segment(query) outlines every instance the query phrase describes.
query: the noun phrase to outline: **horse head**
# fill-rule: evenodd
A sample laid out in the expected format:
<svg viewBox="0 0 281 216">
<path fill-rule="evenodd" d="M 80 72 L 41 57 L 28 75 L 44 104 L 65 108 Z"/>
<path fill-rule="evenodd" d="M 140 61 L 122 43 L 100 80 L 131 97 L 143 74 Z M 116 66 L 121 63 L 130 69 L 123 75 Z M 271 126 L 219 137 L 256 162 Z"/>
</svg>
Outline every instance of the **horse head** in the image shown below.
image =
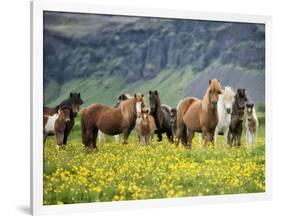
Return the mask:
<svg viewBox="0 0 281 216">
<path fill-rule="evenodd" d="M 72 108 L 72 110 L 74 114 L 74 116 L 77 116 L 77 114 L 79 111 L 80 107 L 84 102 L 81 98 L 81 97 L 80 93 L 73 93 L 71 92 L 68 100 L 69 100 L 70 105 Z"/>
<path fill-rule="evenodd" d="M 147 123 L 150 110 L 149 108 L 142 108 L 141 111 L 141 117 L 145 126 Z"/>
<path fill-rule="evenodd" d="M 64 106 L 61 107 L 58 111 L 59 117 L 65 121 L 65 122 L 69 122 L 70 120 L 71 115 L 72 111 L 72 108 L 69 106 L 64 105 Z"/>
<path fill-rule="evenodd" d="M 160 107 L 160 99 L 159 94 L 157 90 L 153 91 L 150 90 L 149 93 L 149 101 L 151 113 L 155 113 L 158 107 Z"/>
<path fill-rule="evenodd" d="M 224 108 L 228 114 L 232 113 L 232 109 L 235 98 L 235 94 L 231 88 L 232 87 L 225 87 L 223 91 L 222 95 L 220 95 L 222 103 Z"/>
<path fill-rule="evenodd" d="M 217 103 L 219 98 L 219 95 L 222 94 L 222 88 L 219 80 L 215 79 L 211 79 L 213 80 L 209 80 L 208 96 L 209 102 L 213 108 L 216 108 L 217 107 Z"/>
<path fill-rule="evenodd" d="M 251 119 L 253 117 L 254 103 L 252 102 L 247 102 L 246 107 L 246 108 L 248 119 Z"/>
<path fill-rule="evenodd" d="M 235 97 L 236 101 L 236 106 L 237 104 L 238 109 L 243 109 L 245 108 L 245 104 L 248 100 L 248 99 L 246 95 L 246 90 L 244 89 L 239 88 L 238 90 L 237 88 L 237 93 Z"/>
<path fill-rule="evenodd" d="M 145 105 L 144 102 L 144 96 L 145 95 L 141 94 L 137 93 L 139 94 L 134 94 L 134 98 L 135 110 L 138 117 L 141 113 L 142 111 L 142 109 Z"/>
</svg>

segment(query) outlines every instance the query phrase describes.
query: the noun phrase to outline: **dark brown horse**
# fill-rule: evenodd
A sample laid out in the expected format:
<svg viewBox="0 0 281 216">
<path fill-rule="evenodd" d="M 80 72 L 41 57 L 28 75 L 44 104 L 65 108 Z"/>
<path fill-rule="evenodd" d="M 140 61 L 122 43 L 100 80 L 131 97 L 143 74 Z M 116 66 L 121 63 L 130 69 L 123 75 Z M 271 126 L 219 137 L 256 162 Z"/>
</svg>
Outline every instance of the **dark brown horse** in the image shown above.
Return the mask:
<svg viewBox="0 0 281 216">
<path fill-rule="evenodd" d="M 217 105 L 218 100 L 219 96 L 222 92 L 222 88 L 220 83 L 218 79 L 214 79 L 209 81 L 209 85 L 207 90 L 202 100 L 194 97 L 188 97 L 180 101 L 177 108 L 177 137 L 183 145 L 187 145 L 191 149 L 192 140 L 195 132 L 202 132 L 203 138 L 205 140 L 205 144 L 209 141 L 213 141 L 214 133 L 218 122 Z"/>
<path fill-rule="evenodd" d="M 157 128 L 155 132 L 156 133 L 158 137 L 158 141 L 162 141 L 162 134 L 165 133 L 167 137 L 170 142 L 173 142 L 173 138 L 171 122 L 171 109 L 172 108 L 167 105 L 161 104 L 160 97 L 160 96 L 157 90 L 153 91 L 149 90 L 149 95 L 150 111 L 152 116 L 154 117 L 156 126 Z"/>
<path fill-rule="evenodd" d="M 246 103 L 248 100 L 245 89 L 237 89 L 237 94 L 236 92 L 235 98 L 232 109 L 230 127 L 229 125 L 228 140 L 228 144 L 230 144 L 230 146 L 235 145 L 233 146 L 239 147 L 241 144 L 241 139 L 243 128 L 243 123 L 245 108 Z"/>
<path fill-rule="evenodd" d="M 53 108 L 45 107 L 44 105 L 43 110 L 43 114 L 46 115 L 52 115 L 58 112 L 59 109 L 64 106 L 67 106 L 71 108 L 70 119 L 70 121 L 66 123 L 64 134 L 63 144 L 66 145 L 67 141 L 67 139 L 74 125 L 75 120 L 74 120 L 78 113 L 81 105 L 83 104 L 83 99 L 82 101 L 80 93 L 73 93 L 71 92 L 68 98 L 60 103 L 60 104 Z"/>
<path fill-rule="evenodd" d="M 96 148 L 96 140 L 99 130 L 105 134 L 112 135 L 116 135 L 122 133 L 124 134 L 124 140 L 123 144 L 128 144 L 128 137 L 131 131 L 135 126 L 136 122 L 137 114 L 141 112 L 141 109 L 144 105 L 144 96 L 136 93 L 133 97 L 124 101 L 116 108 L 107 106 L 102 104 L 93 104 L 86 108 L 81 111 L 81 121 L 82 141 L 85 146 L 92 148 Z"/>
</svg>

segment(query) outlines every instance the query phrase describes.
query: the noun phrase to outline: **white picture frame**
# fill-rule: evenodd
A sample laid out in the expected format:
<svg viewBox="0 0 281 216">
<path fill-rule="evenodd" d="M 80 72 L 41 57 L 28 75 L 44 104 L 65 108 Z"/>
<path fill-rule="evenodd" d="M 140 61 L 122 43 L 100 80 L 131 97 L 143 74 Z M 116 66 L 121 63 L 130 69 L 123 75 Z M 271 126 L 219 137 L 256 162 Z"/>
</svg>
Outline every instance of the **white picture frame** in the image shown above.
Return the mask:
<svg viewBox="0 0 281 216">
<path fill-rule="evenodd" d="M 121 7 L 78 3 L 69 3 L 60 1 L 42 0 L 31 2 L 31 24 L 32 28 L 31 37 L 31 64 L 32 68 L 31 75 L 31 139 L 31 207 L 33 215 L 90 212 L 142 208 L 191 205 L 210 203 L 239 202 L 262 200 L 270 200 L 272 197 L 272 142 L 272 115 L 270 115 L 272 108 L 272 102 L 271 98 L 272 92 L 271 85 L 272 87 L 271 45 L 272 35 L 271 30 L 272 22 L 271 17 L 267 16 L 235 14 L 202 12 L 198 12 L 183 10 L 170 10 L 146 8 Z M 100 203 L 75 204 L 48 206 L 43 206 L 43 141 L 43 121 L 42 117 L 43 111 L 43 11 L 54 11 L 105 14 L 170 18 L 206 20 L 215 21 L 226 21 L 237 22 L 258 23 L 265 24 L 266 44 L 266 66 L 265 70 L 266 84 L 266 189 L 265 193 L 213 196 L 177 198 L 169 199 L 126 201 Z"/>
</svg>

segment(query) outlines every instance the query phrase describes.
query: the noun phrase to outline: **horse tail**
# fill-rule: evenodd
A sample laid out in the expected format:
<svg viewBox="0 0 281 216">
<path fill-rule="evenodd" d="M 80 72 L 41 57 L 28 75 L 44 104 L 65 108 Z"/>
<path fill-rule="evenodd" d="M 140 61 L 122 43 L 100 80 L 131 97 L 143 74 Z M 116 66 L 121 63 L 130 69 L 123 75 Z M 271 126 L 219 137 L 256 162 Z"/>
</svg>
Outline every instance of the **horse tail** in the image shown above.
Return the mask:
<svg viewBox="0 0 281 216">
<path fill-rule="evenodd" d="M 84 110 L 81 110 L 81 116 L 80 120 L 81 130 L 82 139 L 82 143 L 86 145 L 87 144 L 86 131 L 85 119 L 85 115 L 86 109 L 82 109 Z"/>
</svg>

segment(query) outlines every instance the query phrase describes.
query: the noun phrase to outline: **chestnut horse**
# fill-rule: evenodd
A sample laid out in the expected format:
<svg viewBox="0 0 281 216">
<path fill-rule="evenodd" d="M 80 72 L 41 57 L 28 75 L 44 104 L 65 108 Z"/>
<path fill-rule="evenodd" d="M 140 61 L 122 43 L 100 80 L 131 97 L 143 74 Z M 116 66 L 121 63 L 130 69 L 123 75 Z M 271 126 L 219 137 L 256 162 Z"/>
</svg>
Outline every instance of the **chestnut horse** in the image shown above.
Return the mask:
<svg viewBox="0 0 281 216">
<path fill-rule="evenodd" d="M 135 127 L 137 115 L 141 113 L 141 109 L 144 105 L 144 98 L 143 94 L 135 94 L 133 97 L 124 101 L 116 108 L 108 106 L 101 104 L 93 104 L 86 108 L 81 111 L 81 122 L 82 140 L 83 144 L 87 147 L 93 148 L 97 148 L 96 143 L 97 135 L 99 130 L 105 134 L 111 135 L 124 134 L 124 139 L 123 144 L 128 144 L 128 137 L 130 134 L 131 130 Z"/>
<path fill-rule="evenodd" d="M 209 85 L 207 90 L 202 100 L 194 97 L 188 97 L 180 101 L 177 108 L 177 137 L 181 142 L 184 145 L 191 148 L 192 141 L 195 132 L 202 132 L 203 138 L 205 140 L 205 144 L 209 141 L 213 141 L 215 129 L 218 123 L 217 103 L 219 96 L 223 91 L 219 80 L 215 79 L 209 81 Z"/>
</svg>

